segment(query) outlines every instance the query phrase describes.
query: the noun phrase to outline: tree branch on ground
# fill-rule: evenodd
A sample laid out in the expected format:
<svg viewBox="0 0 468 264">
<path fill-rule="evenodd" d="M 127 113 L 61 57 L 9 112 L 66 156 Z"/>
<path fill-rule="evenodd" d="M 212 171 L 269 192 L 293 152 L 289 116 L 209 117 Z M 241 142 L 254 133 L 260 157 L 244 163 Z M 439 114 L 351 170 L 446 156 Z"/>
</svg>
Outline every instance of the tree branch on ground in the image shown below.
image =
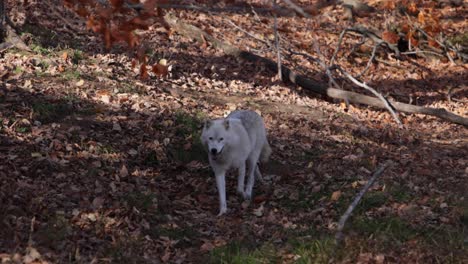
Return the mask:
<svg viewBox="0 0 468 264">
<path fill-rule="evenodd" d="M 176 18 L 169 11 L 164 17 L 165 21 L 177 32 L 182 35 L 193 38 L 199 42 L 208 41 L 213 47 L 221 49 L 226 54 L 245 59 L 249 61 L 262 63 L 268 67 L 272 71 L 277 72 L 277 63 L 271 60 L 255 54 L 240 49 L 226 42 L 221 41 L 195 26 L 188 24 Z M 297 85 L 306 90 L 333 98 L 337 99 L 348 100 L 349 102 L 363 104 L 380 108 L 387 108 L 381 100 L 377 98 L 353 92 L 328 87 L 309 78 L 303 75 L 299 75 L 287 67 L 282 65 L 282 71 L 283 81 L 288 81 Z M 468 127 L 468 118 L 457 115 L 441 108 L 434 108 L 417 106 L 389 100 L 397 111 L 409 113 L 423 114 L 438 117 L 447 121 L 463 125 Z"/>
<path fill-rule="evenodd" d="M 331 80 L 335 80 L 334 79 L 331 75 L 331 69 L 336 69 L 352 82 L 357 85 L 371 92 L 372 93 L 384 103 L 385 107 L 392 115 L 395 120 L 399 126 L 403 126 L 400 120 L 394 110 L 393 106 L 389 103 L 387 99 L 385 98 L 379 93 L 374 89 L 370 87 L 366 84 L 357 80 L 350 74 L 337 65 L 332 65 L 329 67 L 319 59 L 315 58 L 310 55 L 304 53 L 296 52 L 291 52 L 296 55 L 300 55 L 310 59 L 313 61 L 318 63 L 325 71 L 328 76 Z M 317 54 L 321 51 L 317 50 Z"/>
<path fill-rule="evenodd" d="M 387 168 L 393 164 L 392 160 L 388 160 L 375 171 L 372 177 L 368 180 L 366 184 L 361 190 L 355 197 L 353 201 L 349 206 L 346 211 L 341 217 L 338 224 L 336 236 L 335 234 L 335 240 L 336 244 L 338 244 L 342 241 L 343 237 L 343 229 L 345 224 L 347 220 L 351 215 L 353 211 L 356 207 L 364 195 L 376 180 Z"/>
<path fill-rule="evenodd" d="M 260 38 L 249 32 L 237 25 L 231 20 L 227 18 L 224 19 L 231 25 L 240 31 L 262 43 L 269 47 L 273 46 L 272 45 L 272 44 Z"/>
</svg>

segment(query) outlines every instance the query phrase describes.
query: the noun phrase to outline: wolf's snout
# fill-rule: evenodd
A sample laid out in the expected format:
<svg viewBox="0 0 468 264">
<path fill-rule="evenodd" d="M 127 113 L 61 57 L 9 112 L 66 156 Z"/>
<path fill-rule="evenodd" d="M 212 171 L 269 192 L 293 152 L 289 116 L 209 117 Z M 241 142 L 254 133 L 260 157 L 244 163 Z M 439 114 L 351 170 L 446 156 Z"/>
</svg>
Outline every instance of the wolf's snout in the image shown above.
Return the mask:
<svg viewBox="0 0 468 264">
<path fill-rule="evenodd" d="M 214 155 L 218 154 L 217 153 L 217 149 L 216 148 L 212 148 L 211 150 L 211 154 Z"/>
</svg>

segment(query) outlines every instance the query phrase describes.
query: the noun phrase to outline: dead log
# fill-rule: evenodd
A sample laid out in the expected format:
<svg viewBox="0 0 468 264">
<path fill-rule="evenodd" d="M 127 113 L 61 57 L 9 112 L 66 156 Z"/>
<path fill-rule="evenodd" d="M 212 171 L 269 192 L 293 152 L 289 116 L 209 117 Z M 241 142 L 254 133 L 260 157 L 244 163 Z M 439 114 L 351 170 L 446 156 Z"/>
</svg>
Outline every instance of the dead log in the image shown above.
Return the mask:
<svg viewBox="0 0 468 264">
<path fill-rule="evenodd" d="M 222 50 L 225 54 L 244 59 L 253 62 L 262 63 L 274 72 L 278 72 L 278 68 L 277 63 L 269 59 L 240 49 L 226 42 L 220 40 L 214 37 L 197 27 L 186 23 L 178 19 L 169 12 L 164 17 L 167 24 L 180 34 L 194 39 L 201 43 L 208 42 L 214 47 Z M 282 65 L 281 70 L 284 81 L 288 81 L 297 85 L 309 91 L 337 99 L 347 100 L 348 102 L 368 105 L 379 108 L 385 108 L 384 103 L 377 98 L 357 93 L 329 87 L 324 84 L 314 81 L 306 76 L 297 74 L 286 66 Z M 397 111 L 408 113 L 421 114 L 435 116 L 447 121 L 463 125 L 468 127 L 468 118 L 463 117 L 450 112 L 442 108 L 432 108 L 412 105 L 394 101 L 390 101 Z"/>
</svg>

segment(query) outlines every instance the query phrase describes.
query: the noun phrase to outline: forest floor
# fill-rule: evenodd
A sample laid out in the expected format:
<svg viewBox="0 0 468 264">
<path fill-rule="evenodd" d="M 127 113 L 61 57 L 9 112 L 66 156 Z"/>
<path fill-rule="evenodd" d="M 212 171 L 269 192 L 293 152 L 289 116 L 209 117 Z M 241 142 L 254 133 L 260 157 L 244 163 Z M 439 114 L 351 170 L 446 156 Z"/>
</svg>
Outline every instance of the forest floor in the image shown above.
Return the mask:
<svg viewBox="0 0 468 264">
<path fill-rule="evenodd" d="M 349 107 L 280 82 L 266 67 L 227 56 L 209 45 L 201 45 L 176 33 L 168 35 L 164 28 L 156 26 L 145 32 L 152 62 L 166 59 L 171 67 L 169 75 L 141 80 L 123 45 L 105 53 L 101 38 L 85 29 L 85 22 L 77 18 L 57 1 L 39 1 L 26 7 L 16 7 L 28 14 L 20 35 L 32 51 L 10 49 L 0 52 L 0 71 L 3 84 L 0 94 L 0 259 L 5 263 L 329 263 L 468 263 L 468 140 L 466 128 L 434 117 L 399 114 L 405 126 L 400 129 L 387 111 L 356 105 Z M 253 202 L 249 204 L 236 197 L 234 174 L 227 177 L 228 213 L 219 218 L 217 191 L 207 157 L 199 141 L 203 119 L 221 117 L 235 109 L 257 110 L 264 118 L 273 152 L 270 162 L 262 166 L 265 182 L 256 184 Z M 362 79 L 383 93 L 406 102 L 411 98 L 413 104 L 443 108 L 467 117 L 467 65 L 459 61 L 457 66 L 440 59 L 416 57 L 401 62 L 383 52 L 377 55 L 388 63 L 374 63 Z M 177 10 L 172 12 L 181 18 L 239 47 L 275 59 L 275 51 L 233 27 L 229 21 L 267 40 L 272 33 L 272 18 L 263 14 L 210 13 Z M 279 28 L 285 44 L 303 48 L 316 38 L 325 56 L 332 55 L 341 30 L 346 27 L 342 8 L 330 6 L 311 22 L 299 17 L 278 17 Z M 338 221 L 352 200 L 378 167 L 388 159 L 394 163 L 369 190 L 346 224 L 344 244 L 336 247 L 334 240 Z M 441 21 L 451 37 L 467 32 L 466 8 L 443 6 Z M 354 42 L 348 40 L 336 62 L 358 74 L 366 67 L 369 54 L 346 57 Z M 328 81 L 322 70 L 299 58 L 286 60 L 286 64 L 323 83 Z M 357 18 L 359 23 L 382 26 L 388 17 L 379 8 L 372 17 Z M 447 100 L 452 88 L 458 101 Z"/>
</svg>

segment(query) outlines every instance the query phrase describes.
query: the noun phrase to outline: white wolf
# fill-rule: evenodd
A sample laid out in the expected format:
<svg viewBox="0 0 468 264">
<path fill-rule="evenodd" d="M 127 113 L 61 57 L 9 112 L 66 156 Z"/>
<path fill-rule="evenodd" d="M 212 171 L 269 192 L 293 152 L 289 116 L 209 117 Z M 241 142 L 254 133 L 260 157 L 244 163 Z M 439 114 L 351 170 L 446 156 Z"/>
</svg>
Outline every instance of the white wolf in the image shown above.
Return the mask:
<svg viewBox="0 0 468 264">
<path fill-rule="evenodd" d="M 251 199 L 255 180 L 255 176 L 261 179 L 260 171 L 257 164 L 259 160 L 263 162 L 267 161 L 271 153 L 271 149 L 267 140 L 265 126 L 262 118 L 256 112 L 247 110 L 239 110 L 231 113 L 225 118 L 207 121 L 205 123 L 201 137 L 201 141 L 208 151 L 209 161 L 215 175 L 220 203 L 220 210 L 218 216 L 227 212 L 226 194 L 225 185 L 225 175 L 228 169 L 233 168 L 237 168 L 239 173 L 238 177 L 237 192 L 245 199 Z M 248 182 L 244 190 L 244 186 L 246 171 L 247 167 Z"/>
</svg>

